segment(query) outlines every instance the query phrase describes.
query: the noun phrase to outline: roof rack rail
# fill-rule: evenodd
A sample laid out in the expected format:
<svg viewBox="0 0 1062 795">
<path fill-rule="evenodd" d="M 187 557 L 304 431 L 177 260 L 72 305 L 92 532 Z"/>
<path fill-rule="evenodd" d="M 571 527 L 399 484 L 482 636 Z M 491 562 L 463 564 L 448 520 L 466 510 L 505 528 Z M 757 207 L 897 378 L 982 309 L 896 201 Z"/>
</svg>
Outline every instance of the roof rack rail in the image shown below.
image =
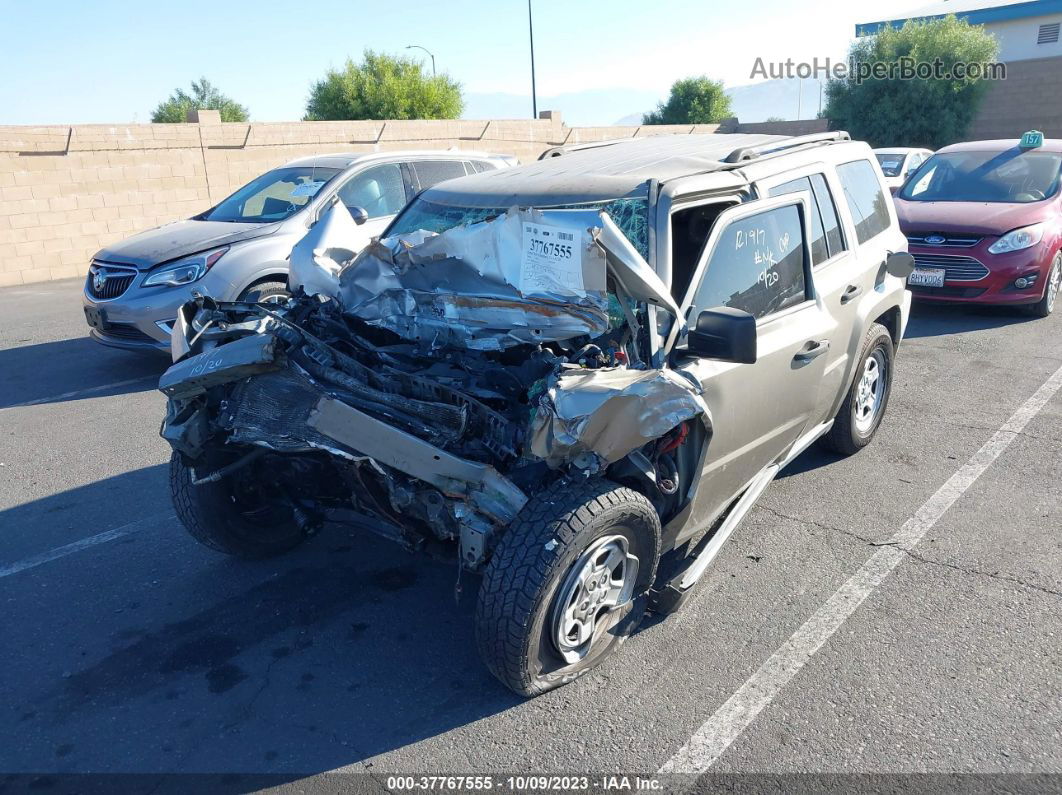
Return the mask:
<svg viewBox="0 0 1062 795">
<path fill-rule="evenodd" d="M 567 145 L 563 144 L 546 149 L 537 159 L 542 160 L 560 156 L 572 152 L 614 145 L 632 140 L 632 138 L 616 138 L 599 141 Z"/>
<path fill-rule="evenodd" d="M 730 164 L 744 163 L 762 156 L 777 154 L 787 150 L 812 144 L 851 140 L 850 134 L 845 131 L 836 131 L 832 132 L 818 133 L 787 138 L 781 141 L 774 141 L 752 146 L 741 147 L 732 151 L 722 162 Z"/>
</svg>

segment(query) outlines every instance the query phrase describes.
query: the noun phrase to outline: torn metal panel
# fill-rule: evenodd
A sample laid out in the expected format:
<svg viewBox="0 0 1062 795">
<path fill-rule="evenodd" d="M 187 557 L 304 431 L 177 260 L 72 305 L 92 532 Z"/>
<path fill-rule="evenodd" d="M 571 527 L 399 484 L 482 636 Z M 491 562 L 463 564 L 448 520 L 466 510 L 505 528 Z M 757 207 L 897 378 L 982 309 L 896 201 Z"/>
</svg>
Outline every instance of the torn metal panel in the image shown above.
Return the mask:
<svg viewBox="0 0 1062 795">
<path fill-rule="evenodd" d="M 309 295 L 319 294 L 336 297 L 339 291 L 339 276 L 341 269 L 354 258 L 356 252 L 348 247 L 349 241 L 357 241 L 360 235 L 356 224 L 347 208 L 337 200 L 322 215 L 309 231 L 293 248 L 289 258 L 290 264 L 288 280 L 290 289 L 294 291 L 301 288 Z"/>
<path fill-rule="evenodd" d="M 448 496 L 466 498 L 479 511 L 501 524 L 509 523 L 528 500 L 522 491 L 491 466 L 463 459 L 332 398 L 322 397 L 307 419 L 307 425 L 324 435 L 379 462 L 432 485 Z"/>
<path fill-rule="evenodd" d="M 612 220 L 607 213 L 600 214 L 600 229 L 595 236 L 596 240 L 606 252 L 611 271 L 626 293 L 636 300 L 643 301 L 664 308 L 676 318 L 681 318 L 681 310 L 665 284 Z"/>
<path fill-rule="evenodd" d="M 160 378 L 159 389 L 170 398 L 185 399 L 204 393 L 210 387 L 278 369 L 276 345 L 277 339 L 271 332 L 244 337 L 188 358 L 170 367 Z"/>
<path fill-rule="evenodd" d="M 502 350 L 519 344 L 566 340 L 581 336 L 599 336 L 609 330 L 605 254 L 585 224 L 550 218 L 537 211 L 513 208 L 497 219 L 452 229 L 437 235 L 422 231 L 377 241 L 340 274 L 340 300 L 348 314 L 407 339 L 424 341 L 435 346 L 450 345 L 480 350 Z"/>
<path fill-rule="evenodd" d="M 529 432 L 529 447 L 532 454 L 555 468 L 583 453 L 594 453 L 606 463 L 613 463 L 646 444 L 659 438 L 684 421 L 710 412 L 693 383 L 671 370 L 638 370 L 623 368 L 570 371 L 558 377 L 540 401 Z"/>
</svg>

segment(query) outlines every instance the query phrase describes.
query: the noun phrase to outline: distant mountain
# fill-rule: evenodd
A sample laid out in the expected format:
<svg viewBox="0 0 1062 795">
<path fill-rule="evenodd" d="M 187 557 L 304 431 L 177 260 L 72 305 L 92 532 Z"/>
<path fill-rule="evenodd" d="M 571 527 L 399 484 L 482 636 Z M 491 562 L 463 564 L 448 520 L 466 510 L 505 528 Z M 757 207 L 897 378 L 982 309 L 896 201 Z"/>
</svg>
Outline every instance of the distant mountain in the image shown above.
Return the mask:
<svg viewBox="0 0 1062 795">
<path fill-rule="evenodd" d="M 559 110 L 568 126 L 639 125 L 645 112 L 656 107 L 664 97 L 652 91 L 618 88 L 574 92 L 538 97 L 539 110 Z M 813 79 L 801 80 L 794 79 L 764 81 L 725 89 L 730 97 L 734 114 L 742 122 L 761 122 L 772 116 L 790 120 L 801 118 L 806 119 L 815 118 L 819 110 L 820 81 Z M 532 118 L 531 94 L 491 93 L 470 93 L 465 95 L 466 104 L 463 119 L 509 119 Z M 642 107 L 644 111 L 631 113 L 631 107 Z"/>
<path fill-rule="evenodd" d="M 655 92 L 633 89 L 616 88 L 573 92 L 554 95 L 539 95 L 537 105 L 539 110 L 559 110 L 563 119 L 570 126 L 603 126 L 612 124 L 613 120 L 626 113 L 633 107 L 655 107 L 661 98 Z M 461 117 L 468 119 L 511 118 L 532 118 L 532 104 L 529 91 L 527 94 L 494 93 L 465 93 L 465 109 Z"/>
<path fill-rule="evenodd" d="M 741 122 L 761 122 L 770 117 L 776 117 L 788 120 L 816 118 L 819 110 L 820 92 L 820 81 L 813 79 L 772 80 L 728 88 L 726 92 L 731 98 L 731 103 L 734 114 Z"/>
</svg>

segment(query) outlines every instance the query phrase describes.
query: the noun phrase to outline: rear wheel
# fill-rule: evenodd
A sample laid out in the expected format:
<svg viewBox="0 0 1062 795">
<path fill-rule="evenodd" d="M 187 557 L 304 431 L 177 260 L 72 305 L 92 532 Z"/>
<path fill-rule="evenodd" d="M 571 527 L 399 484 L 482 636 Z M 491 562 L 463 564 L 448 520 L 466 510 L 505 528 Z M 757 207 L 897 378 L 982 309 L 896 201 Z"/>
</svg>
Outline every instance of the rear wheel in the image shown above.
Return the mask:
<svg viewBox="0 0 1062 795">
<path fill-rule="evenodd" d="M 481 655 L 490 671 L 509 688 L 522 696 L 534 696 L 578 678 L 602 662 L 622 644 L 644 618 L 649 587 L 653 580 L 660 555 L 660 519 L 649 500 L 633 490 L 600 480 L 581 484 L 561 483 L 532 498 L 503 535 L 485 571 L 477 603 L 476 636 Z"/>
<path fill-rule="evenodd" d="M 821 438 L 823 446 L 844 455 L 852 455 L 870 443 L 885 413 L 892 385 L 894 350 L 890 332 L 882 325 L 874 323 L 866 333 L 852 384 L 829 432 Z"/>
<path fill-rule="evenodd" d="M 207 459 L 197 471 L 187 466 L 177 452 L 171 454 L 170 469 L 171 495 L 176 514 L 190 535 L 204 545 L 220 552 L 247 559 L 266 558 L 287 552 L 306 539 L 290 509 L 269 499 L 269 495 L 262 492 L 260 481 L 256 479 L 256 466 L 250 465 L 214 482 L 195 484 L 196 476 L 202 478 L 232 462 Z"/>
<path fill-rule="evenodd" d="M 266 281 L 248 287 L 239 297 L 238 301 L 258 303 L 284 303 L 291 296 L 286 283 L 277 281 Z"/>
<path fill-rule="evenodd" d="M 1028 307 L 1029 313 L 1037 317 L 1046 317 L 1052 314 L 1062 282 L 1062 252 L 1058 252 L 1055 257 L 1049 270 L 1042 299 L 1038 302 Z"/>
</svg>

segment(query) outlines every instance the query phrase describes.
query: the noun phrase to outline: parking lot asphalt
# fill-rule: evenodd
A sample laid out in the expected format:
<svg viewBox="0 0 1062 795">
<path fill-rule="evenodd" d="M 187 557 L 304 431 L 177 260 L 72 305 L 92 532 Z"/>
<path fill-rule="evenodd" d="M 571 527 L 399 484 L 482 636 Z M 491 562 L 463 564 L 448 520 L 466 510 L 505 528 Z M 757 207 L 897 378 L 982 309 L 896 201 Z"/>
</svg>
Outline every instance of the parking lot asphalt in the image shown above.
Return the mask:
<svg viewBox="0 0 1062 795">
<path fill-rule="evenodd" d="M 784 472 L 734 535 L 683 612 L 664 620 L 650 619 L 615 659 L 583 679 L 532 701 L 519 701 L 487 674 L 473 649 L 473 587 L 454 603 L 455 566 L 411 555 L 371 535 L 331 528 L 287 557 L 248 565 L 196 545 L 173 517 L 167 486 L 168 446 L 157 436 L 165 400 L 154 388 L 167 360 L 102 348 L 88 339 L 79 305 L 80 281 L 69 281 L 0 290 L 0 599 L 4 625 L 0 661 L 0 770 L 11 773 L 277 773 L 296 781 L 324 771 L 368 771 L 379 780 L 391 773 L 654 773 L 718 721 L 735 693 L 759 692 L 758 712 L 744 717 L 711 759 L 712 772 L 889 772 L 1062 773 L 1062 392 L 1040 391 L 1062 367 L 1062 316 L 1036 321 L 1009 310 L 916 306 L 899 357 L 889 411 L 873 445 L 849 460 L 809 450 Z M 857 606 L 851 605 L 818 648 L 806 650 L 764 698 L 762 666 L 800 634 L 811 618 L 958 473 L 1031 397 L 1047 397 L 961 493 Z"/>
</svg>

